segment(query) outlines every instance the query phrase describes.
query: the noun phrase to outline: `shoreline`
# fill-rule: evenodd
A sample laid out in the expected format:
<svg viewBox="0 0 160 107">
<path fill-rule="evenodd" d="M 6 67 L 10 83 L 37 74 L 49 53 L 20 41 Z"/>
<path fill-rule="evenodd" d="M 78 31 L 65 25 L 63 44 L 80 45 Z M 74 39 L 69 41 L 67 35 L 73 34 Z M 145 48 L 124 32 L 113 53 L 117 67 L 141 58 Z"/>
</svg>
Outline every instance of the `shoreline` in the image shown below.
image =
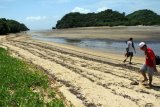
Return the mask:
<svg viewBox="0 0 160 107">
<path fill-rule="evenodd" d="M 96 37 L 98 38 L 82 38 L 76 37 L 78 38 L 74 37 L 65 37 L 61 36 L 63 37 L 49 36 L 41 36 L 43 35 L 39 36 L 38 34 L 36 35 L 33 34 L 33 38 L 34 36 L 38 38 L 38 37 L 43 38 L 49 38 L 62 39 L 75 40 L 94 40 L 107 41 L 120 42 L 124 42 L 128 40 L 126 40 L 122 39 L 124 40 L 120 39 L 115 39 L 101 38 Z M 144 41 L 142 42 L 150 43 L 154 43 L 152 42 L 156 43 L 159 43 L 160 42 L 159 38 L 158 40 L 150 40 L 146 39 L 148 40 L 137 39 L 139 40 L 135 40 L 133 41 L 137 43 L 138 42 Z"/>
<path fill-rule="evenodd" d="M 52 37 L 61 38 L 78 39 L 103 39 L 119 41 L 125 41 L 129 39 L 131 36 L 134 40 L 135 41 L 151 41 L 155 42 L 155 41 L 159 42 L 160 40 L 160 26 L 120 26 L 118 27 L 93 27 L 75 28 L 61 29 L 49 30 L 39 31 L 35 31 L 30 34 L 33 34 L 40 33 L 42 37 Z"/>
</svg>

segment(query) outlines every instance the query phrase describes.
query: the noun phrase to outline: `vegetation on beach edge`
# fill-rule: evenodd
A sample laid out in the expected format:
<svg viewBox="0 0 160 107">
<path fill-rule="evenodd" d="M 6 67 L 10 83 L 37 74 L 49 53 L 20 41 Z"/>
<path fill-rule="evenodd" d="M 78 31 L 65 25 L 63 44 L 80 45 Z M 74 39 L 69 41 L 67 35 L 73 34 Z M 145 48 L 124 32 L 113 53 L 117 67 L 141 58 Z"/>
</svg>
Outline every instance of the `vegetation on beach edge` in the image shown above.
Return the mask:
<svg viewBox="0 0 160 107">
<path fill-rule="evenodd" d="M 48 76 L 43 73 L 42 71 L 38 70 L 34 67 L 19 59 L 13 57 L 9 55 L 9 52 L 3 48 L 0 48 L 0 106 L 3 107 L 18 107 L 16 106 L 23 107 L 63 107 L 65 106 L 63 100 L 57 95 L 55 90 L 54 89 L 50 87 L 50 84 Z"/>
</svg>

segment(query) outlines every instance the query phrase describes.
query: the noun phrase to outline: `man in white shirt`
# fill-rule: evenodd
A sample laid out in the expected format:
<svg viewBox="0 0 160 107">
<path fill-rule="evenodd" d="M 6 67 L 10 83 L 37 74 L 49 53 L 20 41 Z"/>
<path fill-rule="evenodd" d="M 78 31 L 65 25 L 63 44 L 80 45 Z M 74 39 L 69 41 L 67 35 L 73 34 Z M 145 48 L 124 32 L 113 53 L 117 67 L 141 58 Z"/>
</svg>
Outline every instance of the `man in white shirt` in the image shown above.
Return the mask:
<svg viewBox="0 0 160 107">
<path fill-rule="evenodd" d="M 125 56 L 126 56 L 125 60 L 123 62 L 125 63 L 128 58 L 129 56 L 130 58 L 129 64 L 132 64 L 131 59 L 132 61 L 133 54 L 133 50 L 136 54 L 136 52 L 134 47 L 133 38 L 129 38 L 129 40 L 127 42 L 127 46 L 126 50 L 127 52 Z"/>
</svg>

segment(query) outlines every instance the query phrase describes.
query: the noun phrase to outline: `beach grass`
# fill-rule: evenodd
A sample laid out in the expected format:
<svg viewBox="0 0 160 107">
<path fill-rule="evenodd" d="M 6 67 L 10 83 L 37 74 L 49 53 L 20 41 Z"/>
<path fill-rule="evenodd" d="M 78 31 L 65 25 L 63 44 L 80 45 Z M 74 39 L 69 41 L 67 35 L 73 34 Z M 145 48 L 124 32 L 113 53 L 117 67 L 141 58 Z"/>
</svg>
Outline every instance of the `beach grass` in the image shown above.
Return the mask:
<svg viewBox="0 0 160 107">
<path fill-rule="evenodd" d="M 45 107 L 64 107 L 64 104 L 62 100 L 58 97 L 57 97 L 56 93 L 49 85 L 49 80 L 47 76 L 41 71 L 36 69 L 36 68 L 31 66 L 25 62 L 19 59 L 13 57 L 9 55 L 8 51 L 2 48 L 0 48 L 0 107 Z"/>
</svg>

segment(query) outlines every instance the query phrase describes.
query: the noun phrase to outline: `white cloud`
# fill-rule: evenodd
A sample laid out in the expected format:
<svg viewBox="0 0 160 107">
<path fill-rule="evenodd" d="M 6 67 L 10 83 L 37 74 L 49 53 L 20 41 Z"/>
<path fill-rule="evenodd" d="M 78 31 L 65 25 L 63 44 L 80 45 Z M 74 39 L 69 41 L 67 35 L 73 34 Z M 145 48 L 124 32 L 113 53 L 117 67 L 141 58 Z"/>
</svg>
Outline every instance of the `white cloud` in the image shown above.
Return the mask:
<svg viewBox="0 0 160 107">
<path fill-rule="evenodd" d="M 71 11 L 74 12 L 87 13 L 91 12 L 91 10 L 82 8 L 80 7 L 76 7 Z"/>
<path fill-rule="evenodd" d="M 25 20 L 30 21 L 34 21 L 32 22 L 36 21 L 39 21 L 47 19 L 47 17 L 45 16 L 30 16 L 25 18 L 27 19 Z"/>
<path fill-rule="evenodd" d="M 99 8 L 98 7 L 97 12 L 100 12 L 108 9 L 110 8 L 104 7 L 100 7 L 102 8 Z"/>
</svg>

